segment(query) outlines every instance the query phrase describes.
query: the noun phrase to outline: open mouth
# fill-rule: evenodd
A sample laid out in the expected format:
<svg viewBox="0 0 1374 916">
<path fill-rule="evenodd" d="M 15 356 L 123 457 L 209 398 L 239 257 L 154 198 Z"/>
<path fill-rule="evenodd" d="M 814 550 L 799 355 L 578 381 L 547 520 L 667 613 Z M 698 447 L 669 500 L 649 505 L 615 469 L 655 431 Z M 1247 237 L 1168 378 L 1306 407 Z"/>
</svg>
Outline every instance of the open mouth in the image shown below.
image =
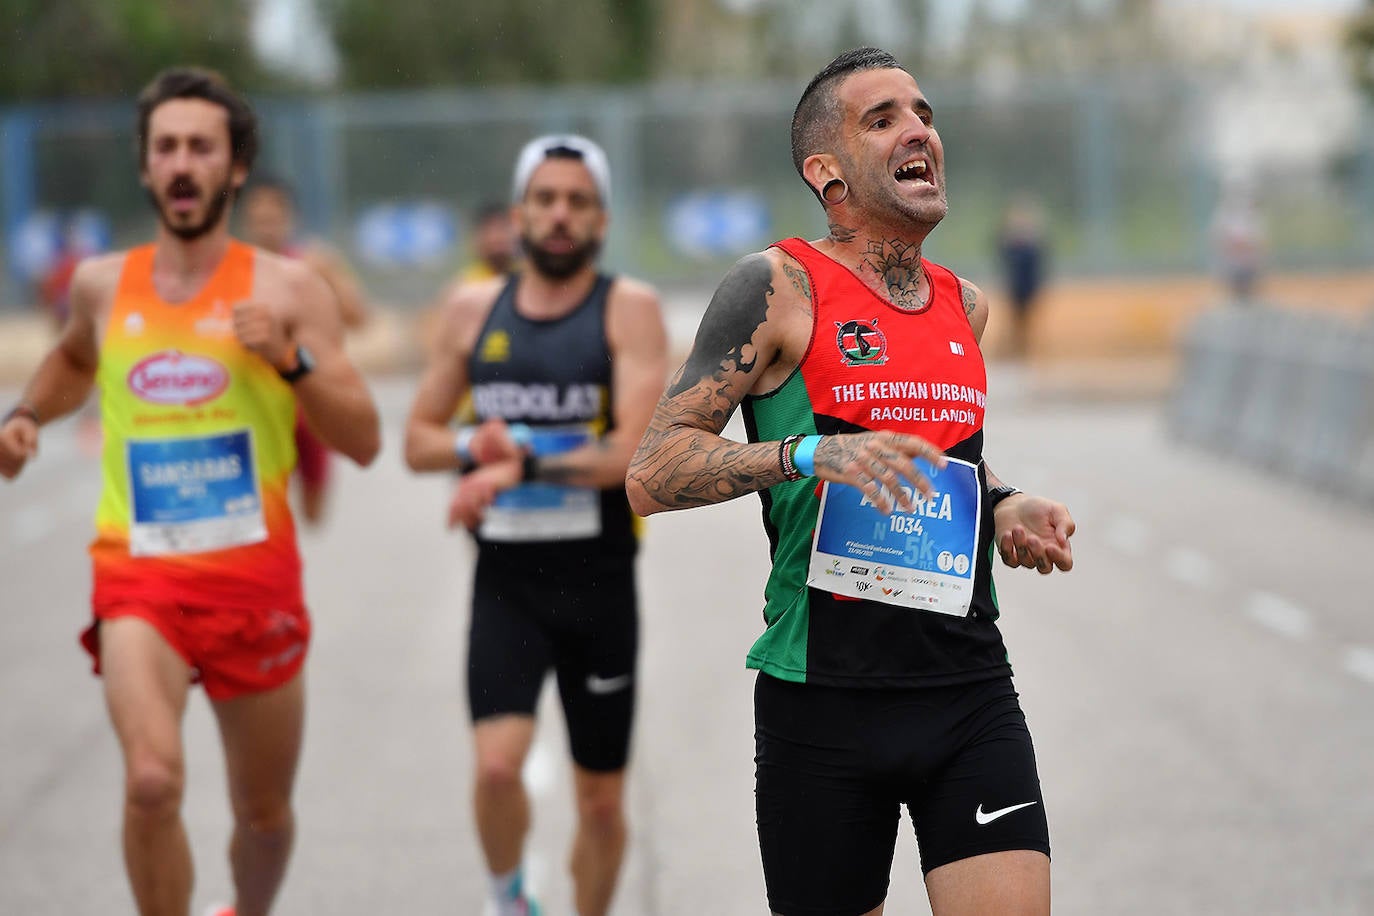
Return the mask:
<svg viewBox="0 0 1374 916">
<path fill-rule="evenodd" d="M 169 188 L 168 198 L 173 208 L 179 211 L 185 211 L 195 206 L 199 200 L 199 194 L 196 188 L 188 182 L 176 182 Z"/>
<path fill-rule="evenodd" d="M 553 253 L 565 253 L 573 250 L 577 244 L 575 240 L 569 236 L 559 235 L 554 235 L 545 239 L 541 245 L 544 249 Z"/>
<path fill-rule="evenodd" d="M 933 182 L 927 177 L 927 163 L 922 159 L 916 159 L 905 164 L 895 171 L 894 178 L 899 182 L 908 182 L 933 186 Z"/>
</svg>

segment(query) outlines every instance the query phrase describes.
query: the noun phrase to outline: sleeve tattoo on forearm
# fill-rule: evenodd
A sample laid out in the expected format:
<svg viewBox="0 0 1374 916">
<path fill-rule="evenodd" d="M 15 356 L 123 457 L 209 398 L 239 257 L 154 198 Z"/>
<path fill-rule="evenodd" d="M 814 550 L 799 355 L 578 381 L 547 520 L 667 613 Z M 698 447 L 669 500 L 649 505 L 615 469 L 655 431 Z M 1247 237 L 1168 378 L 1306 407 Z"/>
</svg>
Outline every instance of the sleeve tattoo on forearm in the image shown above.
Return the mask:
<svg viewBox="0 0 1374 916">
<path fill-rule="evenodd" d="M 684 508 L 716 503 L 758 490 L 777 481 L 765 477 L 743 459 L 758 448 L 716 438 L 738 405 L 739 397 L 732 389 L 730 381 L 753 370 L 759 357 L 753 341 L 758 330 L 765 321 L 773 292 L 771 262 L 761 253 L 742 261 L 722 282 L 705 314 L 691 354 L 670 384 L 655 411 L 640 448 L 641 459 L 630 477 L 662 505 Z M 694 436 L 692 429 L 712 433 L 710 438 Z"/>
</svg>

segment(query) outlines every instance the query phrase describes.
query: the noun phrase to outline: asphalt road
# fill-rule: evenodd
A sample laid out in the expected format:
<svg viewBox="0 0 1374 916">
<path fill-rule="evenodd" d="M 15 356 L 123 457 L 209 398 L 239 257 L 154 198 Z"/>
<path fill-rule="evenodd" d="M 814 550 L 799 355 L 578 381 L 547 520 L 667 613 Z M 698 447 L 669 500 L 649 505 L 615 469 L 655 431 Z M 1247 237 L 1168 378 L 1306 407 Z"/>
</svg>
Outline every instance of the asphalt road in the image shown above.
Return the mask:
<svg viewBox="0 0 1374 916">
<path fill-rule="evenodd" d="M 1005 571 L 997 580 L 1017 682 L 1038 749 L 1053 842 L 1055 910 L 1071 914 L 1366 914 L 1374 911 L 1374 716 L 1373 513 L 1170 443 L 1155 402 L 1044 403 L 1004 369 L 993 374 L 987 442 L 989 461 L 1005 480 L 1066 500 L 1079 522 L 1076 570 L 1065 576 Z M 470 766 L 462 685 L 471 549 L 440 525 L 448 481 L 411 476 L 400 462 L 399 433 L 412 379 L 376 379 L 388 439 L 379 463 L 366 473 L 341 467 L 329 526 L 303 539 L 316 635 L 309 667 L 309 727 L 298 793 L 300 840 L 278 911 L 284 914 L 480 914 L 485 880 L 468 812 Z M 753 826 L 751 675 L 742 659 L 758 629 L 767 551 L 755 498 L 736 503 L 650 519 L 640 567 L 644 628 L 640 702 L 629 800 L 633 837 L 615 913 L 626 916 L 766 913 Z M 84 553 L 99 480 L 75 421 L 47 430 L 40 461 L 17 483 L 0 487 L 0 914 L 132 914 L 118 851 L 120 767 L 97 685 L 74 638 L 85 620 L 90 577 Z M 539 740 L 525 775 L 536 803 L 529 872 L 551 916 L 571 911 L 565 865 L 571 801 L 560 712 L 547 694 Z M 229 893 L 224 851 L 229 821 L 213 720 L 199 695 L 187 715 L 189 782 L 186 817 L 198 863 L 196 909 Z M 888 913 L 927 913 L 909 823 L 898 842 Z"/>
</svg>

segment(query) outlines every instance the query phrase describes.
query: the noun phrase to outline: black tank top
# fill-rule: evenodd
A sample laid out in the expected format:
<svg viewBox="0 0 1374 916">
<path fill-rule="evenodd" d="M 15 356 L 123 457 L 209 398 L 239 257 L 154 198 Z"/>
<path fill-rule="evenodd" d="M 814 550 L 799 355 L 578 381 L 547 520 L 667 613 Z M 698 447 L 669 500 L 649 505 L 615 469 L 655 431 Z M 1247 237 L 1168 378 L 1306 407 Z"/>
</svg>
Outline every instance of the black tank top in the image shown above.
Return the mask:
<svg viewBox="0 0 1374 916">
<path fill-rule="evenodd" d="M 565 439 L 565 446 L 577 438 L 599 438 L 614 428 L 611 355 L 606 341 L 605 312 L 614 277 L 599 273 L 590 294 L 569 313 L 556 319 L 536 320 L 519 315 L 514 304 L 520 275 L 509 278 L 490 311 L 468 365 L 474 411 L 479 422 L 493 417 L 530 426 L 538 440 Z M 497 540 L 479 533 L 477 539 L 484 550 L 497 554 L 524 557 L 541 551 L 549 561 L 559 557 L 574 559 L 588 555 L 632 555 L 637 547 L 633 518 L 623 485 L 593 492 L 598 534 L 544 539 Z"/>
</svg>

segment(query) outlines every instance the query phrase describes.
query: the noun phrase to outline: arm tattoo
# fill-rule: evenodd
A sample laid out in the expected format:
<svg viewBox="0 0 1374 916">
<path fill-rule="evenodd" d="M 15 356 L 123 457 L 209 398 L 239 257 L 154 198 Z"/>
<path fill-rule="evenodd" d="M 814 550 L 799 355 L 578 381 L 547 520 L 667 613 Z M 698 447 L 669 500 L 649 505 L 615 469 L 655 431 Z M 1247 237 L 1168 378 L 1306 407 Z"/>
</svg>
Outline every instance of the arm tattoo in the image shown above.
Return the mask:
<svg viewBox="0 0 1374 916">
<path fill-rule="evenodd" d="M 721 283 L 702 321 L 691 355 L 664 392 L 632 463 L 629 477 L 663 506 L 685 508 L 717 503 L 770 486 L 784 479 L 775 458 L 776 448 L 773 443 L 740 443 L 717 438 L 743 395 L 739 377 L 752 371 L 760 356 L 752 340 L 765 320 L 773 292 L 771 263 L 762 253 L 743 260 Z"/>
<path fill-rule="evenodd" d="M 962 280 L 960 282 L 963 307 L 967 318 L 971 319 L 977 306 L 977 292 L 972 285 Z"/>
<path fill-rule="evenodd" d="M 826 436 L 821 440 L 814 456 L 817 466 L 824 466 L 841 473 L 853 462 L 857 462 L 860 456 L 861 445 L 875 434 L 870 433 L 865 435 L 852 435 Z"/>
<path fill-rule="evenodd" d="M 751 341 L 758 328 L 765 320 L 770 298 L 773 294 L 771 264 L 765 255 L 759 254 L 745 259 L 725 277 L 707 309 L 688 360 L 666 393 L 667 398 L 674 398 L 708 380 L 723 381 L 728 372 L 751 372 L 758 355 L 745 362 L 745 347 L 752 349 Z"/>
<path fill-rule="evenodd" d="M 851 227 L 846 227 L 834 222 L 829 223 L 830 235 L 835 242 L 842 243 L 852 242 L 857 234 L 857 230 Z"/>
<path fill-rule="evenodd" d="M 682 436 L 680 441 L 673 441 L 675 433 L 681 433 L 683 427 L 711 421 L 716 412 L 695 414 L 685 410 L 675 421 L 660 410 L 650 424 L 629 478 L 639 483 L 660 504 L 677 509 L 711 505 L 764 489 L 785 479 L 776 459 L 777 443 L 740 443 L 724 439 L 696 435 Z"/>
<path fill-rule="evenodd" d="M 910 311 L 921 311 L 928 303 L 920 297 L 920 285 L 925 273 L 921 261 L 920 245 L 912 245 L 893 239 L 886 242 L 869 240 L 864 265 L 875 272 L 883 282 L 893 304 L 899 308 Z"/>
<path fill-rule="evenodd" d="M 809 307 L 811 300 L 811 289 L 809 279 L 805 271 L 785 263 L 782 270 L 806 301 Z"/>
</svg>

